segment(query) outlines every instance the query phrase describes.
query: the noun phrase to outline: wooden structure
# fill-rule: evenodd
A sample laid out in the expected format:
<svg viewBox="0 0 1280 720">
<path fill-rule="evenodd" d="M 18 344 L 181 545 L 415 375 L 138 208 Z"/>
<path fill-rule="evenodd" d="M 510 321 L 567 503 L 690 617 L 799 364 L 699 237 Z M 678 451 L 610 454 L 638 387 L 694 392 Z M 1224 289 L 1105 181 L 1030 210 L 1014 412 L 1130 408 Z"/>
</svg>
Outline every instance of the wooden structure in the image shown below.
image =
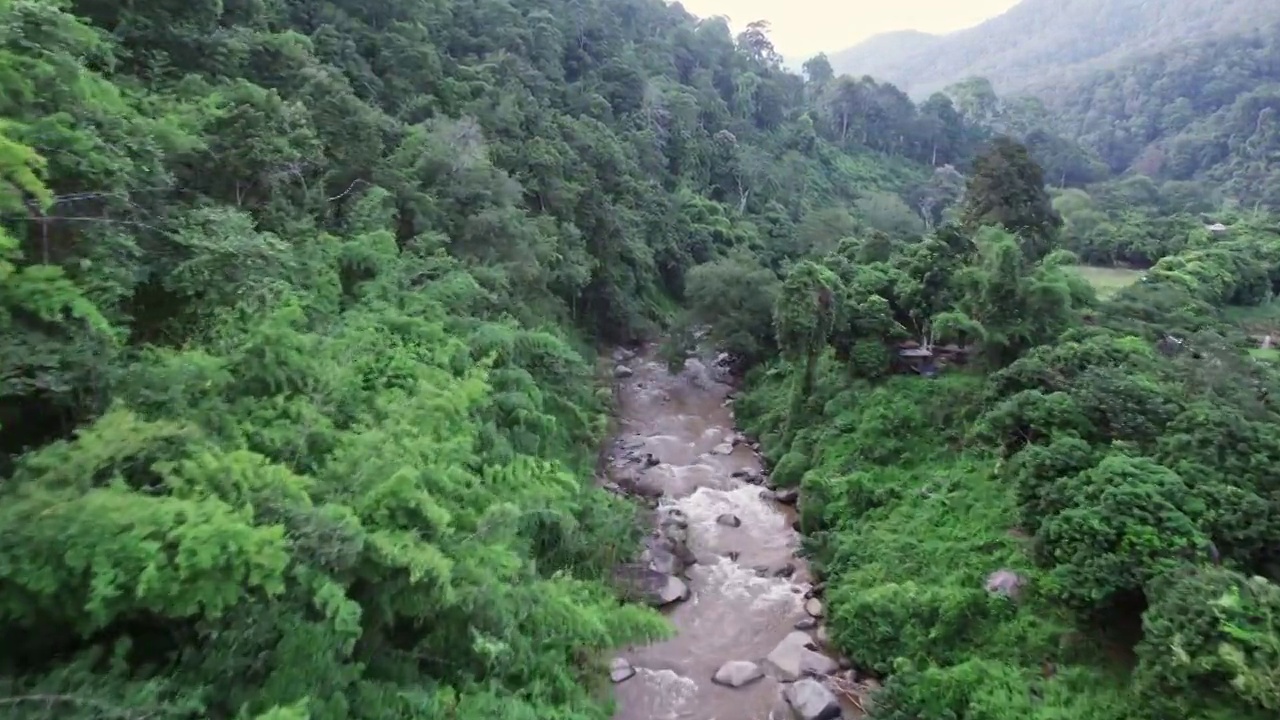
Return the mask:
<svg viewBox="0 0 1280 720">
<path fill-rule="evenodd" d="M 943 368 L 949 365 L 965 364 L 969 349 L 953 344 L 937 346 L 928 341 L 924 344 L 914 341 L 905 341 L 898 344 L 896 350 L 896 364 L 900 369 L 915 372 L 926 377 L 934 377 Z"/>
</svg>

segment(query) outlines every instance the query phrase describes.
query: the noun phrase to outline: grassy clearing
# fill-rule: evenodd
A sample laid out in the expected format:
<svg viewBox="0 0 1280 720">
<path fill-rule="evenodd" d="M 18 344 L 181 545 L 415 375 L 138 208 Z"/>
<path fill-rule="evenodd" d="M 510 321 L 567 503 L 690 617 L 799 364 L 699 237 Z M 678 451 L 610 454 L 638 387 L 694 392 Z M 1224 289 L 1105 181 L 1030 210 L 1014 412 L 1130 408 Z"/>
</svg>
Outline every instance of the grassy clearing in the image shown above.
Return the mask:
<svg viewBox="0 0 1280 720">
<path fill-rule="evenodd" d="M 903 376 L 874 387 L 852 387 L 839 371 L 827 367 L 809 408 L 810 420 L 783 457 L 778 434 L 784 423 L 790 383 L 782 373 L 758 375 L 737 408 L 746 428 L 762 439 L 780 483 L 802 466 L 802 520 L 814 566 L 828 579 L 829 630 L 834 643 L 860 667 L 888 676 L 882 717 L 895 720 L 918 717 L 972 717 L 987 720 L 1047 720 L 1067 717 L 1112 720 L 1131 717 L 1133 708 L 1124 688 L 1127 679 L 1075 634 L 1070 623 L 1036 595 L 1038 572 L 1028 555 L 1027 540 L 1016 530 L 1018 510 L 1011 488 L 994 478 L 995 458 L 965 442 L 974 421 L 984 379 L 955 373 L 933 381 Z M 1013 569 L 1029 581 L 1023 598 L 1017 603 L 989 594 L 983 586 L 989 573 Z M 1046 660 L 1059 668 L 1052 681 L 1041 676 Z"/>
<path fill-rule="evenodd" d="M 1280 361 L 1280 349 L 1272 348 L 1256 348 L 1249 351 L 1249 356 L 1257 360 L 1272 362 Z"/>
<path fill-rule="evenodd" d="M 1100 298 L 1105 299 L 1113 295 L 1117 292 L 1139 281 L 1146 271 L 1114 267 L 1100 267 L 1084 265 L 1077 265 L 1073 268 L 1095 288 Z"/>
<path fill-rule="evenodd" d="M 1240 327 L 1247 333 L 1260 336 L 1270 334 L 1280 337 L 1280 301 L 1274 300 L 1270 302 L 1255 306 L 1233 306 L 1225 308 L 1223 312 L 1227 319 Z"/>
</svg>

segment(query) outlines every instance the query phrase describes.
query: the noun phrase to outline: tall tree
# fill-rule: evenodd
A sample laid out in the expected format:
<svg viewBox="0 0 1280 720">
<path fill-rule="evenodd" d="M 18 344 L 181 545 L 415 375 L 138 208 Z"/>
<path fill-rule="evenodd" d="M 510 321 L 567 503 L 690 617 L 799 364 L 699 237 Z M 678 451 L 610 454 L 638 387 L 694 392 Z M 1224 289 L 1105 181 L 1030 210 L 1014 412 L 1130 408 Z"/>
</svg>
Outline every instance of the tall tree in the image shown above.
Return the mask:
<svg viewBox="0 0 1280 720">
<path fill-rule="evenodd" d="M 1031 158 L 1026 146 L 1006 136 L 1001 136 L 992 141 L 989 148 L 974 160 L 972 172 L 966 185 L 964 204 L 960 216 L 962 224 L 972 233 L 984 226 L 1001 226 L 1016 235 L 1029 261 L 1037 262 L 1055 247 L 1058 231 L 1063 225 L 1062 219 L 1055 209 L 1045 187 L 1042 168 Z"/>
</svg>

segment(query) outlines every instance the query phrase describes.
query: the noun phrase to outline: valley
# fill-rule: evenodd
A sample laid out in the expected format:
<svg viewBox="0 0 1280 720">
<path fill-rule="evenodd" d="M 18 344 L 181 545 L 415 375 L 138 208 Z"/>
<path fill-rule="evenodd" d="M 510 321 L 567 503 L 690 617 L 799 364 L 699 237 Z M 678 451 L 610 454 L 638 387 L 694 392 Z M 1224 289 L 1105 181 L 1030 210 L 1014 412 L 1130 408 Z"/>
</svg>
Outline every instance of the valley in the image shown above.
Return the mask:
<svg viewBox="0 0 1280 720">
<path fill-rule="evenodd" d="M 1280 60 L 1268 2 L 1028 1 L 972 30 L 938 39 L 913 31 L 872 40 L 867 77 L 834 52 L 787 71 L 767 21 L 700 17 L 660 0 L 208 0 L 194 3 L 0 0 L 0 635 L 0 714 L 7 720 L 1178 720 L 1274 720 L 1280 701 L 1280 332 Z"/>
</svg>

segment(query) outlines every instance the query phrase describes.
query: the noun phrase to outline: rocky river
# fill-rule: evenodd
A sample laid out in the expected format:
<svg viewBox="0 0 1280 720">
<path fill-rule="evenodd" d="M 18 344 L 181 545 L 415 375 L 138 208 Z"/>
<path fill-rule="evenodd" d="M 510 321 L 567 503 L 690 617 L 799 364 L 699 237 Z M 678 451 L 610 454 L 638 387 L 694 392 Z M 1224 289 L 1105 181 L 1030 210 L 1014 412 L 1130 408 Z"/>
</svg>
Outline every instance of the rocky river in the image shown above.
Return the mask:
<svg viewBox="0 0 1280 720">
<path fill-rule="evenodd" d="M 638 351 L 619 350 L 614 357 L 618 402 L 618 430 L 607 457 L 607 488 L 645 503 L 653 512 L 653 528 L 636 563 L 620 570 L 625 581 L 653 605 L 663 608 L 677 630 L 673 639 L 621 653 L 610 666 L 618 707 L 615 720 L 826 720 L 857 717 L 856 706 L 844 691 L 853 686 L 854 671 L 826 651 L 822 586 L 812 583 L 804 562 L 797 555 L 799 536 L 794 527 L 797 492 L 772 488 L 754 442 L 735 428 L 730 378 L 714 358 L 688 359 L 682 373 L 672 375 L 651 345 Z"/>
</svg>

